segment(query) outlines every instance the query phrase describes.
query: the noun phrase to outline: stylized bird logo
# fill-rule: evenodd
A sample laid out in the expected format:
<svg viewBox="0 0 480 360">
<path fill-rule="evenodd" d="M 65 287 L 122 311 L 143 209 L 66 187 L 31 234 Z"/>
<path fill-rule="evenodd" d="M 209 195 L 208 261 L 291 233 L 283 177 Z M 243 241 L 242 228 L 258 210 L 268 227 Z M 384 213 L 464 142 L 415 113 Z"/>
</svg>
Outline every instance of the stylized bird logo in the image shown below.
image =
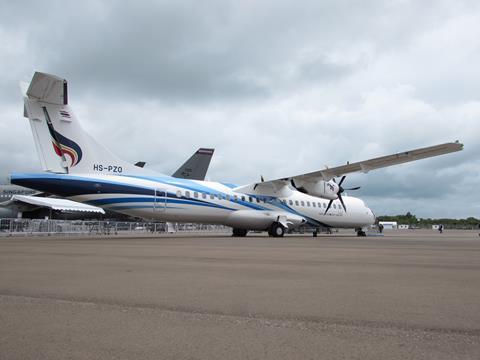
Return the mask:
<svg viewBox="0 0 480 360">
<path fill-rule="evenodd" d="M 52 136 L 52 144 L 54 148 L 56 154 L 61 157 L 67 155 L 70 159 L 71 163 L 70 167 L 74 167 L 76 165 L 81 161 L 82 157 L 82 151 L 79 145 L 73 141 L 65 137 L 51 128 L 50 134 L 54 133 L 56 137 Z"/>
<path fill-rule="evenodd" d="M 82 151 L 79 145 L 74 141 L 69 139 L 58 132 L 53 128 L 53 125 L 47 111 L 46 107 L 43 107 L 44 112 L 48 128 L 52 139 L 52 143 L 55 153 L 66 160 L 65 158 L 66 154 L 70 159 L 70 167 L 74 167 L 81 161 L 82 157 Z"/>
</svg>

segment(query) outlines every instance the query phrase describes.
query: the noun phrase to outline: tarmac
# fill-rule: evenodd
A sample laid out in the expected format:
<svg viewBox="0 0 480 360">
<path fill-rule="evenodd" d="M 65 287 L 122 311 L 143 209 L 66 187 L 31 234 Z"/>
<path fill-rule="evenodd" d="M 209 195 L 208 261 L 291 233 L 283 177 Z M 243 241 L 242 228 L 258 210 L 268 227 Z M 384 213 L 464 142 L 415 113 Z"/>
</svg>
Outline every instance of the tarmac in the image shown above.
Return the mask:
<svg viewBox="0 0 480 360">
<path fill-rule="evenodd" d="M 241 238 L 216 236 L 104 237 L 50 237 L 0 238 L 0 359 L 325 359 L 480 359 L 480 237 L 473 231 L 446 231 L 442 234 L 432 231 L 389 231 L 382 237 L 359 237 L 342 234 L 316 237 L 296 236 L 274 238 L 258 235 Z"/>
</svg>

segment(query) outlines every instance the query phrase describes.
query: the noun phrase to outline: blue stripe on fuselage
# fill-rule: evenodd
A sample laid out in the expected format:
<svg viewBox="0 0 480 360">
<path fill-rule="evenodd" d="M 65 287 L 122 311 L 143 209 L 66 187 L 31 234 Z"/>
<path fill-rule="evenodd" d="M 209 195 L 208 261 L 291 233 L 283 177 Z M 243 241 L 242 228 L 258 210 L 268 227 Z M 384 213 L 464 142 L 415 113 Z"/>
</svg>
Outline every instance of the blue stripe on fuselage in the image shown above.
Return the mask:
<svg viewBox="0 0 480 360">
<path fill-rule="evenodd" d="M 151 203 L 163 204 L 165 201 L 170 204 L 170 203 L 201 206 L 212 207 L 227 210 L 233 211 L 235 209 L 213 203 L 205 202 L 192 199 L 190 200 L 175 199 L 169 198 L 140 197 L 123 197 L 121 198 L 106 198 L 98 199 L 87 201 L 88 204 L 99 206 L 106 205 L 125 203 L 140 203 L 144 202 Z"/>
<path fill-rule="evenodd" d="M 117 194 L 140 195 L 155 196 L 155 186 L 150 187 L 146 186 L 125 184 L 115 180 L 96 179 L 76 175 L 64 174 L 54 174 L 44 173 L 40 174 L 18 173 L 11 174 L 11 183 L 33 189 L 65 197 L 70 197 L 78 195 L 103 194 Z M 191 180 L 166 177 L 155 177 L 122 175 L 128 177 L 142 179 L 175 186 L 194 191 L 202 192 L 208 194 L 220 194 L 225 198 L 226 193 L 198 184 Z M 311 218 L 297 211 L 282 203 L 277 197 L 260 196 L 252 194 L 244 194 L 253 198 L 266 198 L 271 205 L 283 210 L 303 217 L 312 224 L 318 226 L 318 225 L 329 226 Z M 266 207 L 238 199 L 236 202 L 231 199 L 230 201 L 251 209 L 260 210 L 271 210 Z M 218 204 L 207 202 L 203 202 L 204 206 L 209 206 L 221 208 L 227 210 L 236 210 Z M 176 198 L 175 194 L 166 194 L 170 198 Z M 198 199 L 195 203 L 201 206 Z"/>
</svg>

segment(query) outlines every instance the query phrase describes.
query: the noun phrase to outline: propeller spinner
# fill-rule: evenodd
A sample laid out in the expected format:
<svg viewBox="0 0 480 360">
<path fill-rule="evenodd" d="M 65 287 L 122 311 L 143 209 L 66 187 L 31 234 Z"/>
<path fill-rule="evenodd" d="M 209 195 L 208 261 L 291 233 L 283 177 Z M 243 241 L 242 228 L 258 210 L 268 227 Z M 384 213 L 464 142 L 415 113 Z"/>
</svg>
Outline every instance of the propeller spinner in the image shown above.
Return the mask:
<svg viewBox="0 0 480 360">
<path fill-rule="evenodd" d="M 337 195 L 346 213 L 347 211 L 347 210 L 341 194 L 346 190 L 351 191 L 360 189 L 360 186 L 355 187 L 346 189 L 341 186 L 347 176 L 344 175 L 338 184 L 338 188 Z M 330 208 L 334 200 L 330 200 L 324 214 L 326 214 Z M 336 183 L 335 179 L 333 178 L 332 180 Z"/>
</svg>

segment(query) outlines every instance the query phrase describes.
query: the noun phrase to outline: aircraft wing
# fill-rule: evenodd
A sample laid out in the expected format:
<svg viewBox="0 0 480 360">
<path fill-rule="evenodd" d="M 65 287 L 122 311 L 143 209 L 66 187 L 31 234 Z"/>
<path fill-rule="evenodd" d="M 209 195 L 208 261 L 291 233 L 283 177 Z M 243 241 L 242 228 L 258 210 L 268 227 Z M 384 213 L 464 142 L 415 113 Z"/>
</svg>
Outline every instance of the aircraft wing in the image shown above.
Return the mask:
<svg viewBox="0 0 480 360">
<path fill-rule="evenodd" d="M 215 149 L 207 148 L 200 148 L 175 172 L 172 176 L 176 178 L 180 178 L 196 180 L 204 180 L 212 157 Z"/>
<path fill-rule="evenodd" d="M 412 150 L 371 159 L 334 167 L 299 175 L 268 181 L 257 185 L 266 185 L 269 183 L 277 184 L 288 181 L 308 182 L 312 183 L 321 180 L 328 181 L 335 177 L 339 177 L 348 174 L 358 172 L 366 173 L 373 170 L 422 159 L 441 155 L 463 150 L 463 144 L 456 142 L 446 143 L 428 147 L 416 149 Z"/>
<path fill-rule="evenodd" d="M 76 212 L 92 212 L 105 214 L 105 211 L 101 208 L 65 199 L 46 197 L 42 197 L 22 195 L 15 195 L 9 200 L 0 204 L 2 207 L 15 207 L 20 208 L 24 211 L 32 210 L 38 208 L 44 207 L 45 208 L 50 208 L 53 210 L 58 210 Z"/>
</svg>

